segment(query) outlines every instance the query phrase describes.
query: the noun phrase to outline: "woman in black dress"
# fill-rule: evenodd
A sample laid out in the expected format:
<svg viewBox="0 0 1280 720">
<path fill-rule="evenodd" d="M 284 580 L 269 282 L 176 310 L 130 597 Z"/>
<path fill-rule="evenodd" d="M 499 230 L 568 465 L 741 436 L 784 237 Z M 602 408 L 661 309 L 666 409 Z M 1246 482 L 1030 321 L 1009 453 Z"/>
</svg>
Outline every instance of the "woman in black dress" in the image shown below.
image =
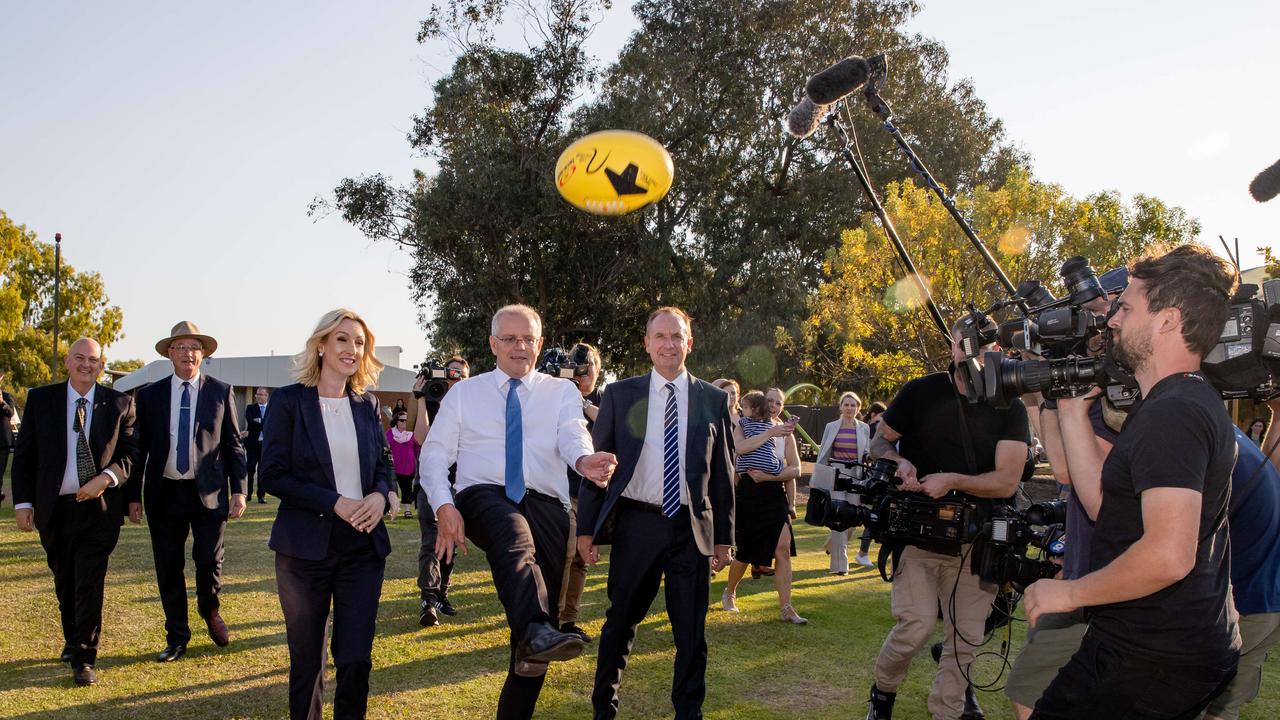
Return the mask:
<svg viewBox="0 0 1280 720">
<path fill-rule="evenodd" d="M 739 458 L 760 447 L 771 449 L 778 459 L 781 469 L 777 474 L 751 469 L 738 474 L 736 485 L 735 514 L 735 558 L 730 567 L 728 582 L 722 596 L 722 609 L 737 613 L 736 588 L 750 566 L 775 564 L 774 584 L 779 598 L 781 620 L 795 624 L 804 624 L 808 621 L 797 613 L 791 603 L 792 568 L 791 559 L 796 553 L 790 513 L 792 507 L 784 485 L 800 475 L 800 460 L 794 436 L 794 423 L 777 421 L 777 413 L 766 413 L 774 423 L 773 428 L 747 438 L 740 422 L 735 429 L 735 445 Z M 768 394 L 782 394 L 774 388 Z"/>
<path fill-rule="evenodd" d="M 276 552 L 276 578 L 290 652 L 289 705 L 291 720 L 319 720 L 322 710 L 325 626 L 332 614 L 332 654 L 336 671 L 334 720 L 366 716 L 372 645 L 389 539 L 382 519 L 393 486 L 389 451 L 378 414 L 378 401 L 366 389 L 374 383 L 383 365 L 373 356 L 374 339 L 363 320 L 351 310 L 337 309 L 323 316 L 297 360 L 296 384 L 279 389 L 272 398 L 270 421 L 266 423 L 260 473 L 261 487 L 281 500 L 268 545 Z"/>
</svg>

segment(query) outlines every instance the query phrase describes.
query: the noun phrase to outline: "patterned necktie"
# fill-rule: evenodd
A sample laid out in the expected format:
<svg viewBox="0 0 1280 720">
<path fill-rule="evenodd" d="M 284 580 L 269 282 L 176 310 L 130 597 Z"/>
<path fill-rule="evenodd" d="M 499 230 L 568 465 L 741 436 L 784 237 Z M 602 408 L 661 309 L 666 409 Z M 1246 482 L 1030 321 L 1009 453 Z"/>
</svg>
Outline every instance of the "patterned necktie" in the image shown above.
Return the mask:
<svg viewBox="0 0 1280 720">
<path fill-rule="evenodd" d="M 73 423 L 73 430 L 76 434 L 76 464 L 78 481 L 80 486 L 84 486 L 96 473 L 96 467 L 85 433 L 87 399 L 82 397 L 76 400 L 75 417 Z"/>
<path fill-rule="evenodd" d="M 509 388 L 506 400 L 505 425 L 505 485 L 507 497 L 517 504 L 522 501 L 526 493 L 526 489 L 523 471 L 523 440 L 521 408 L 517 390 L 521 383 L 519 379 L 511 378 L 509 382 Z"/>
<path fill-rule="evenodd" d="M 669 382 L 665 386 L 667 393 L 664 418 L 664 453 L 663 498 L 662 509 L 665 516 L 673 518 L 680 509 L 681 501 L 680 490 L 678 413 L 674 383 Z"/>
<path fill-rule="evenodd" d="M 190 388 L 190 383 L 184 381 L 182 385 L 183 389 L 181 394 L 177 434 L 178 433 L 175 465 L 179 474 L 186 474 L 190 468 L 191 403 Z"/>
</svg>

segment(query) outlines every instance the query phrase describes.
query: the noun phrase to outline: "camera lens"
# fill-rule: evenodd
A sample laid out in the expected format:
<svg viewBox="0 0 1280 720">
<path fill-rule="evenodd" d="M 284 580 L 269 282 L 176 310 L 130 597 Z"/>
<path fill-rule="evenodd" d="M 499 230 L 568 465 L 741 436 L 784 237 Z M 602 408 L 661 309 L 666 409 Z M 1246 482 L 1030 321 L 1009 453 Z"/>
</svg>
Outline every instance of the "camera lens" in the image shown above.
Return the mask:
<svg viewBox="0 0 1280 720">
<path fill-rule="evenodd" d="M 1086 258 L 1079 256 L 1074 256 L 1066 260 L 1061 267 L 1060 273 L 1072 304 L 1079 306 L 1104 295 L 1102 286 Z"/>
</svg>

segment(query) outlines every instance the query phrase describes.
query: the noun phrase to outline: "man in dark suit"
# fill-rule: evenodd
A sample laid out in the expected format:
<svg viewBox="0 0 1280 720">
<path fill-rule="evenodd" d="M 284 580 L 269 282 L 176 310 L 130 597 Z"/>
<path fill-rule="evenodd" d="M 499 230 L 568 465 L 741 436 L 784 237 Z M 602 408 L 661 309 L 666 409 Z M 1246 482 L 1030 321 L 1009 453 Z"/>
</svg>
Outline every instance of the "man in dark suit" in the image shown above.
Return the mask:
<svg viewBox="0 0 1280 720">
<path fill-rule="evenodd" d="M 597 451 L 617 454 L 618 467 L 606 489 L 584 483 L 579 492 L 578 551 L 589 565 L 598 561 L 598 545 L 612 542 L 607 589 L 610 603 L 601 635 L 592 702 L 596 718 L 614 718 L 618 712 L 620 680 L 640 622 L 645 618 L 665 576 L 666 606 L 676 645 L 672 700 L 677 720 L 702 718 L 707 650 L 704 633 L 711 572 L 730 563 L 734 501 L 731 421 L 725 392 L 688 374 L 684 362 L 693 345 L 690 317 L 680 308 L 664 307 L 649 315 L 644 344 L 654 364 L 651 373 L 612 383 L 606 388 L 592 434 Z"/>
<path fill-rule="evenodd" d="M 263 433 L 263 422 L 265 417 L 269 395 L 267 388 L 260 387 L 255 390 L 255 402 L 247 406 L 245 411 L 246 429 L 240 433 L 247 455 L 247 495 L 252 497 L 256 472 L 261 456 Z M 265 504 L 265 492 L 259 483 L 257 498 L 259 504 Z"/>
<path fill-rule="evenodd" d="M 189 533 L 193 538 L 192 558 L 195 565 L 197 608 L 215 645 L 226 646 L 230 641 L 229 631 L 219 612 L 224 533 L 228 517 L 239 518 L 246 508 L 246 459 L 238 425 L 238 416 L 230 385 L 199 372 L 204 357 L 212 355 L 218 345 L 212 337 L 202 334 L 192 322 L 175 324 L 170 336 L 157 342 L 156 351 L 172 360 L 174 375 L 149 385 L 137 392 L 138 458 L 129 487 L 131 518 L 139 520 L 144 504 L 149 526 L 159 592 L 165 615 L 166 646 L 156 659 L 161 663 L 181 659 L 191 638 L 185 579 L 185 544 Z"/>
<path fill-rule="evenodd" d="M 124 487 L 131 473 L 136 451 L 133 401 L 126 395 L 95 383 L 103 368 L 100 345 L 90 338 L 80 338 L 72 344 L 64 362 L 70 380 L 30 390 L 23 425 L 18 437 L 13 466 L 13 486 L 16 526 L 22 531 L 38 530 L 54 579 L 64 639 L 61 661 L 71 663 L 76 684 L 86 685 L 96 682 L 95 666 L 101 626 L 104 587 L 108 559 L 117 542 L 124 515 Z"/>
<path fill-rule="evenodd" d="M 9 458 L 13 446 L 14 436 L 12 428 L 12 421 L 16 411 L 16 406 L 14 398 L 9 392 L 0 390 L 0 503 L 2 503 L 6 496 L 3 490 L 3 477 L 8 466 Z M 0 387 L 2 387 L 6 373 L 0 370 Z"/>
</svg>

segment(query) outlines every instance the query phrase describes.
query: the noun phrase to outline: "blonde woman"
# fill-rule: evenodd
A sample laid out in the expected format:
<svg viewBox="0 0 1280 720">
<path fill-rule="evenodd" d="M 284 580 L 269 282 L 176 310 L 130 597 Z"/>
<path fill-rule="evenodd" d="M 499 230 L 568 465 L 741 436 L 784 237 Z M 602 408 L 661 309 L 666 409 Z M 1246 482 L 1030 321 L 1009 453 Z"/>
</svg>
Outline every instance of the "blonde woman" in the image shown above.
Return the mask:
<svg viewBox="0 0 1280 720">
<path fill-rule="evenodd" d="M 337 309 L 323 315 L 296 361 L 296 384 L 281 388 L 273 395 L 269 422 L 265 422 L 260 486 L 281 500 L 268 545 L 276 552 L 276 575 L 290 655 L 289 704 L 291 720 L 320 719 L 322 711 L 325 627 L 332 609 L 333 623 L 331 649 L 337 674 L 333 718 L 363 718 L 366 711 L 373 639 L 386 557 L 390 552 L 388 533 L 382 521 L 392 490 L 392 469 L 374 395 L 365 391 L 374 384 L 383 365 L 373 355 L 374 337 L 364 320 L 352 310 Z"/>
<path fill-rule="evenodd" d="M 855 392 L 845 392 L 839 397 L 840 418 L 829 423 L 825 427 L 816 464 L 856 462 L 867 452 L 870 440 L 870 426 L 857 418 L 862 402 Z M 847 575 L 849 568 L 847 553 L 848 531 L 833 531 L 828 541 L 830 556 L 830 572 L 839 575 Z M 871 562 L 867 555 L 870 537 L 864 535 L 864 542 L 857 557 L 858 564 L 870 566 Z"/>
</svg>

